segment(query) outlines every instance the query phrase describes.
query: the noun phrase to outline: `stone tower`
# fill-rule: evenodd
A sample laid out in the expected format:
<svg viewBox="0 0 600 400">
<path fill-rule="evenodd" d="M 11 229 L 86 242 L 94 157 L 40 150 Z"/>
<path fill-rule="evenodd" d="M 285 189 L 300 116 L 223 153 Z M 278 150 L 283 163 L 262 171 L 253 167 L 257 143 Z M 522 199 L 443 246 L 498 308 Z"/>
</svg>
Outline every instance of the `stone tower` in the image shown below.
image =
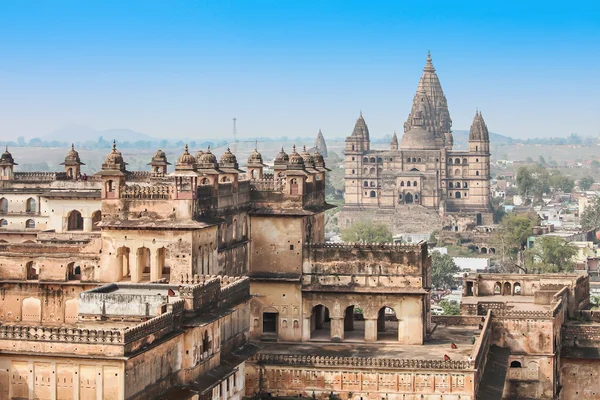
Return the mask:
<svg viewBox="0 0 600 400">
<path fill-rule="evenodd" d="M 65 158 L 65 161 L 59 165 L 64 165 L 66 174 L 69 179 L 78 179 L 81 172 L 81 166 L 86 164 L 81 162 L 80 157 L 78 153 L 74 148 L 74 144 L 72 144 L 72 147 Z"/>
<path fill-rule="evenodd" d="M 315 151 L 322 155 L 323 157 L 327 157 L 328 156 L 326 143 L 323 135 L 320 128 L 315 143 Z"/>
<path fill-rule="evenodd" d="M 483 209 L 489 209 L 490 205 L 490 145 L 488 129 L 480 111 L 477 111 L 470 129 L 469 136 L 469 165 L 470 177 L 472 180 L 470 193 L 471 193 L 470 202 L 477 206 L 479 206 Z"/>
<path fill-rule="evenodd" d="M 346 138 L 345 161 L 345 205 L 356 205 L 360 204 L 361 193 L 362 189 L 360 177 L 362 166 L 362 155 L 370 150 L 369 130 L 365 120 L 361 112 L 359 117 L 356 122 L 352 135 Z"/>
<path fill-rule="evenodd" d="M 5 151 L 0 157 L 0 180 L 12 180 L 14 176 L 14 166 L 19 164 L 15 163 L 12 153 L 9 152 L 7 146 Z"/>
<path fill-rule="evenodd" d="M 396 131 L 394 131 L 390 145 L 390 150 L 395 151 L 399 150 L 398 149 L 398 140 L 397 136 Z"/>
</svg>

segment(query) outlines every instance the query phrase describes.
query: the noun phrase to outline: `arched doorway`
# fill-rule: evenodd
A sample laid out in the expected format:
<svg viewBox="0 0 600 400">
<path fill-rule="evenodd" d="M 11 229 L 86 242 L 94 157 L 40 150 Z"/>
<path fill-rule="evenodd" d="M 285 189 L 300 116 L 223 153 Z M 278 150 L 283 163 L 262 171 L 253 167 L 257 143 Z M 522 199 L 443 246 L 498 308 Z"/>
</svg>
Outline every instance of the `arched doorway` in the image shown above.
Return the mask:
<svg viewBox="0 0 600 400">
<path fill-rule="evenodd" d="M 385 306 L 380 309 L 378 313 L 377 326 L 377 341 L 398 341 L 398 320 L 395 312 L 393 308 Z"/>
<path fill-rule="evenodd" d="M 359 341 L 364 341 L 365 335 L 365 323 L 363 314 L 363 310 L 358 306 L 354 305 L 350 305 L 345 309 L 344 320 L 344 340 Z"/>
<path fill-rule="evenodd" d="M 413 202 L 413 195 L 410 193 L 406 193 L 404 199 L 405 197 L 405 203 L 408 204 L 412 204 Z"/>
<path fill-rule="evenodd" d="M 500 295 L 501 293 L 501 287 L 502 287 L 500 282 L 496 282 L 494 285 L 493 294 L 496 295 Z"/>
<path fill-rule="evenodd" d="M 39 279 L 39 274 L 38 266 L 32 261 L 30 261 L 26 263 L 26 270 L 27 280 L 35 280 Z"/>
<path fill-rule="evenodd" d="M 67 265 L 67 280 L 71 281 L 72 280 L 81 280 L 81 268 L 80 266 L 75 264 L 75 262 L 72 262 Z"/>
<path fill-rule="evenodd" d="M 456 193 L 455 191 L 455 197 L 456 199 L 460 199 L 461 197 L 461 193 L 457 191 Z"/>
<path fill-rule="evenodd" d="M 521 295 L 521 284 L 519 282 L 515 282 L 513 286 L 513 294 L 516 295 Z"/>
<path fill-rule="evenodd" d="M 3 197 L 4 198 L 0 198 L 0 213 L 7 213 L 8 211 L 8 201 L 7 199 Z"/>
<path fill-rule="evenodd" d="M 76 210 L 72 210 L 69 214 L 67 218 L 67 230 L 70 231 L 79 231 L 83 230 L 83 219 L 80 212 Z"/>
<path fill-rule="evenodd" d="M 313 307 L 310 320 L 311 326 L 311 333 L 310 338 L 317 340 L 330 340 L 331 334 L 331 323 L 329 313 L 329 309 L 325 306 L 320 304 Z"/>
<path fill-rule="evenodd" d="M 97 225 L 101 222 L 102 218 L 102 213 L 99 209 L 92 214 L 92 231 L 100 231 L 101 229 L 101 227 Z"/>
<path fill-rule="evenodd" d="M 503 295 L 507 296 L 512 294 L 512 287 L 510 283 L 509 282 L 505 282 L 503 286 L 503 291 L 502 295 Z"/>
</svg>

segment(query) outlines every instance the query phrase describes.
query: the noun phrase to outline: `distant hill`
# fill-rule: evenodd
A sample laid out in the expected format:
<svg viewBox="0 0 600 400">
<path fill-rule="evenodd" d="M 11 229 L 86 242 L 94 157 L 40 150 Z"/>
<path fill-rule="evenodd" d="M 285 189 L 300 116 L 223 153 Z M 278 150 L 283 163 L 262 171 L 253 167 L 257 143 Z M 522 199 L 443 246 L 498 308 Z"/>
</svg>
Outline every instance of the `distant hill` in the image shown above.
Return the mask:
<svg viewBox="0 0 600 400">
<path fill-rule="evenodd" d="M 154 140 L 156 139 L 144 133 L 138 132 L 128 129 L 115 129 L 97 130 L 85 125 L 69 125 L 53 131 L 47 134 L 42 137 L 43 140 L 53 140 L 69 142 L 81 142 L 90 140 L 94 141 L 101 137 L 107 141 L 112 141 L 113 139 L 122 140 L 126 140 L 133 142 L 140 140 Z"/>
<path fill-rule="evenodd" d="M 490 138 L 490 142 L 497 145 L 502 144 L 511 144 L 517 142 L 513 138 L 495 133 L 491 132 L 489 134 Z M 469 130 L 455 130 L 451 132 L 453 133 L 454 143 L 460 144 L 468 142 Z"/>
</svg>

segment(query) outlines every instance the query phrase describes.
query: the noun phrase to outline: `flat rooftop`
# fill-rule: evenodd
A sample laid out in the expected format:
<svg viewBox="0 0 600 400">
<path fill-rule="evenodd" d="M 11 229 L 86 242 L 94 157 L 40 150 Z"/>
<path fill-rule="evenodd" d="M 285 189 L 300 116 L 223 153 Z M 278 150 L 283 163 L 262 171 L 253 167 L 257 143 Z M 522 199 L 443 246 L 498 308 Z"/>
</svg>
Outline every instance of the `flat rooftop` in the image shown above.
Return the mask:
<svg viewBox="0 0 600 400">
<path fill-rule="evenodd" d="M 79 321 L 73 324 L 71 324 L 60 322 L 50 322 L 44 321 L 40 322 L 14 321 L 9 322 L 5 321 L 0 324 L 2 326 L 25 326 L 51 328 L 64 328 L 71 329 L 75 328 L 80 329 L 108 330 L 117 329 L 130 329 L 142 323 L 142 321 L 110 321 L 88 320 L 83 321 Z"/>
<path fill-rule="evenodd" d="M 319 341 L 299 343 L 271 343 L 258 353 L 263 354 L 279 354 L 288 355 L 332 357 L 353 357 L 426 360 L 444 360 L 444 355 L 448 355 L 452 361 L 467 361 L 473 350 L 472 337 L 478 337 L 482 331 L 476 326 L 450 326 L 438 325 L 429 339 L 424 345 L 405 345 L 395 344 L 391 341 L 363 343 L 352 342 L 348 343 L 321 342 Z M 451 349 L 452 343 L 456 344 L 457 349 Z"/>
<path fill-rule="evenodd" d="M 489 302 L 493 303 L 498 302 L 506 303 L 509 308 L 516 311 L 551 311 L 553 306 L 549 305 L 539 304 L 534 304 L 534 296 L 510 295 L 496 295 L 492 296 L 463 296 L 461 299 L 461 304 L 473 304 Z"/>
</svg>

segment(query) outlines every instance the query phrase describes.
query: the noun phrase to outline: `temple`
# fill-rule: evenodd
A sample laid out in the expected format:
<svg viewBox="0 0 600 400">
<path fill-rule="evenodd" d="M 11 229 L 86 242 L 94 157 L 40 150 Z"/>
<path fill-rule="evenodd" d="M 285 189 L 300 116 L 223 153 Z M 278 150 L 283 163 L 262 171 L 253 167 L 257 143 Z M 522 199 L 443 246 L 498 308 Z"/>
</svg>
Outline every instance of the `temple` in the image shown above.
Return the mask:
<svg viewBox="0 0 600 400">
<path fill-rule="evenodd" d="M 372 150 L 368 127 L 362 113 L 357 120 L 352 135 L 346 138 L 345 161 L 345 204 L 338 219 L 340 228 L 347 228 L 357 220 L 367 218 L 387 223 L 395 234 L 410 233 L 427 233 L 445 227 L 454 230 L 467 230 L 474 226 L 493 222 L 490 210 L 490 159 L 489 134 L 481 112 L 477 111 L 470 130 L 468 149 L 463 151 L 453 150 L 452 122 L 449 113 L 448 104 L 429 54 L 414 97 L 411 111 L 404 125 L 404 133 L 400 141 L 395 131 L 388 150 Z"/>
</svg>

